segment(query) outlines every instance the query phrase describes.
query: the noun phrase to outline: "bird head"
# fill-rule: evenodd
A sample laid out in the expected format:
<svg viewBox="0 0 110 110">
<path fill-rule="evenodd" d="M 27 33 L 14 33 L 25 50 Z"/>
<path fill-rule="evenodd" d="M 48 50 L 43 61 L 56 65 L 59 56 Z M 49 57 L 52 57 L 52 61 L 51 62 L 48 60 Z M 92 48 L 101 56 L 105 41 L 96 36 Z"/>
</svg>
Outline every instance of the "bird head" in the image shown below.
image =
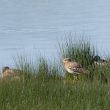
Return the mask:
<svg viewBox="0 0 110 110">
<path fill-rule="evenodd" d="M 5 66 L 4 68 L 3 66 L 2 72 L 6 72 L 4 71 L 11 69 L 7 66 Z"/>
<path fill-rule="evenodd" d="M 72 61 L 70 58 L 67 58 L 63 59 L 63 62 L 64 64 Z"/>
<path fill-rule="evenodd" d="M 96 55 L 95 57 L 94 55 L 93 61 L 100 61 L 101 60 L 100 56 Z"/>
</svg>

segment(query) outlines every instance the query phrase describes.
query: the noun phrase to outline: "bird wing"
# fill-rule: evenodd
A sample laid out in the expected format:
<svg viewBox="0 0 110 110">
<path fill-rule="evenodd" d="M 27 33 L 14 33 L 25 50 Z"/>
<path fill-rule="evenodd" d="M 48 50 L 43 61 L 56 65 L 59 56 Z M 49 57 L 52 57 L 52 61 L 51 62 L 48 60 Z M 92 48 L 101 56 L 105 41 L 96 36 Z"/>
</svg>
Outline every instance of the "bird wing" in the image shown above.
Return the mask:
<svg viewBox="0 0 110 110">
<path fill-rule="evenodd" d="M 82 68 L 82 67 L 79 63 L 75 62 L 71 62 L 70 64 L 69 62 L 69 68 L 72 69 L 78 68 Z"/>
<path fill-rule="evenodd" d="M 68 68 L 75 72 L 80 73 L 84 70 L 83 69 L 81 65 L 79 63 L 75 62 L 71 62 L 68 66 Z"/>
</svg>

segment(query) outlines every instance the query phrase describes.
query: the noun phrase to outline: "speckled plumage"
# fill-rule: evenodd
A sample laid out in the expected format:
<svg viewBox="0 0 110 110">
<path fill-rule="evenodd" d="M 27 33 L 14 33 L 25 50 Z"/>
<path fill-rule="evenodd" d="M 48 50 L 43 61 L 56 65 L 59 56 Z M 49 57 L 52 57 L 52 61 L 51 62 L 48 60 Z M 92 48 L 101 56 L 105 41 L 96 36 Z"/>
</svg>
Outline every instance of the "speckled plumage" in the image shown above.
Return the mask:
<svg viewBox="0 0 110 110">
<path fill-rule="evenodd" d="M 79 74 L 84 73 L 84 68 L 83 70 L 82 65 L 75 61 L 73 61 L 69 58 L 65 58 L 63 61 L 65 70 L 69 73 L 74 74 Z"/>
</svg>

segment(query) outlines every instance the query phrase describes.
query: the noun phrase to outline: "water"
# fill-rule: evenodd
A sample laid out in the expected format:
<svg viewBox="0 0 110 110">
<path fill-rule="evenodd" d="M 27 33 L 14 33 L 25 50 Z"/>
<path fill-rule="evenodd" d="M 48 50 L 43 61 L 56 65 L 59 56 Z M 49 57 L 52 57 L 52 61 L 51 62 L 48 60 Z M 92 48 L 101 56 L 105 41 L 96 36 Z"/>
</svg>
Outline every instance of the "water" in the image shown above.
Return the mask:
<svg viewBox="0 0 110 110">
<path fill-rule="evenodd" d="M 27 56 L 32 57 L 38 55 L 39 53 L 44 54 L 48 57 L 52 58 L 57 56 L 57 40 L 61 41 L 62 43 L 64 37 L 70 33 L 74 36 L 76 34 L 77 36 L 84 35 L 89 38 L 90 38 L 91 42 L 98 48 L 100 54 L 103 56 L 107 49 L 107 53 L 109 53 L 110 51 L 109 47 L 110 45 L 110 11 L 109 13 L 110 7 L 110 1 L 108 0 L 75 0 L 21 0 L 23 1 L 17 0 L 0 0 L 0 67 L 4 66 L 5 65 L 13 65 L 13 61 L 12 57 L 18 55 L 16 54 L 21 54 L 25 53 Z"/>
</svg>

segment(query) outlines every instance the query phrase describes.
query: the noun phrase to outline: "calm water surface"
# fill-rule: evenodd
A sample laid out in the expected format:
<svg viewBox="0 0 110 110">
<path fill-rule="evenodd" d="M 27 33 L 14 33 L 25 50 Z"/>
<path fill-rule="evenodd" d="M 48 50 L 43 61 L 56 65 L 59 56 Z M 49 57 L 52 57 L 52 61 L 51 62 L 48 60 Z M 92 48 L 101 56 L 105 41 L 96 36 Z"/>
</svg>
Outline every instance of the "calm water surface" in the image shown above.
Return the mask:
<svg viewBox="0 0 110 110">
<path fill-rule="evenodd" d="M 25 53 L 27 56 L 32 57 L 39 55 L 39 53 L 44 54 L 48 57 L 52 58 L 57 56 L 57 42 L 58 40 L 62 42 L 66 34 L 67 37 L 69 33 L 73 33 L 72 34 L 74 38 L 75 33 L 77 36 L 84 35 L 89 38 L 90 38 L 92 43 L 98 48 L 100 54 L 103 56 L 103 52 L 105 52 L 109 53 L 110 51 L 109 46 L 110 48 L 110 0 L 56 0 L 21 0 L 23 1 L 17 0 L 0 0 L 0 68 L 5 65 L 13 65 L 13 59 L 12 57 L 18 55 L 16 54 L 21 54 Z"/>
</svg>

